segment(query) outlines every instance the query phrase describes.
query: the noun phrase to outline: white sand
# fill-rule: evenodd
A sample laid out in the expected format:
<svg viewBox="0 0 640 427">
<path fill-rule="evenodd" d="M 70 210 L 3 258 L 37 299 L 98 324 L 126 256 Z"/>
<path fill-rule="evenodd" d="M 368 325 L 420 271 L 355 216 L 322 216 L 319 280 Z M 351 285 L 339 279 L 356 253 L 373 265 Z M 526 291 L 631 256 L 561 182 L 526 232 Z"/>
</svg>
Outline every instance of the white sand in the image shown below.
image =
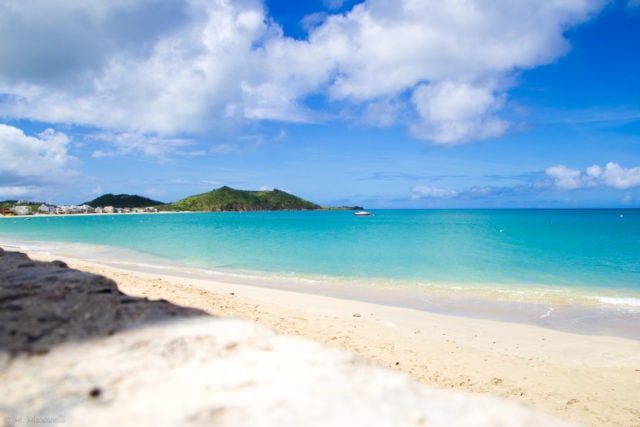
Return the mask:
<svg viewBox="0 0 640 427">
<path fill-rule="evenodd" d="M 236 317 L 266 325 L 283 334 L 303 336 L 323 343 L 348 349 L 378 364 L 402 371 L 425 383 L 475 393 L 487 393 L 520 401 L 540 410 L 571 420 L 591 425 L 640 426 L 640 340 L 572 334 L 526 325 L 433 314 L 421 311 L 309 294 L 223 282 L 218 277 L 206 280 L 175 272 L 171 274 L 124 269 L 94 262 L 30 251 L 31 258 L 42 260 L 62 259 L 71 267 L 107 276 L 115 280 L 123 292 L 152 299 L 165 299 L 173 303 L 202 309 L 214 315 Z"/>
</svg>

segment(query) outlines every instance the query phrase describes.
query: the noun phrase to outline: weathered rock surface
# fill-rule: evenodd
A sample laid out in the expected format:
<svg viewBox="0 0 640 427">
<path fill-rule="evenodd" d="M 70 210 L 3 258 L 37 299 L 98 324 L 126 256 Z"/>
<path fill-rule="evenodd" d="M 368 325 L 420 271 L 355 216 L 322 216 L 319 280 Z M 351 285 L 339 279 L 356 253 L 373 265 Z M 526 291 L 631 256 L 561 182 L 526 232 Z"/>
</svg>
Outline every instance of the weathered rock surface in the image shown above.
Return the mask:
<svg viewBox="0 0 640 427">
<path fill-rule="evenodd" d="M 165 301 L 151 301 L 147 299 L 129 297 L 118 290 L 116 283 L 104 277 L 71 269 L 58 260 L 50 263 L 32 261 L 23 253 L 5 251 L 0 247 L 0 350 L 15 354 L 20 352 L 39 353 L 48 351 L 52 346 L 71 340 L 80 340 L 96 336 L 110 335 L 129 326 L 146 321 L 159 320 L 180 316 L 206 315 L 198 310 L 176 306 Z"/>
<path fill-rule="evenodd" d="M 82 273 L 82 277 L 60 272 L 47 282 L 63 291 L 34 291 L 49 286 L 38 281 L 40 274 L 32 274 L 28 280 L 17 270 L 42 268 L 48 277 L 52 274 L 45 266 L 19 267 L 12 260 L 10 270 L 3 269 L 1 311 L 11 313 L 15 325 L 23 323 L 37 329 L 35 333 L 24 327 L 15 334 L 3 335 L 0 353 L 0 426 L 48 425 L 73 426 L 299 426 L 561 426 L 567 424 L 517 404 L 486 396 L 471 396 L 428 387 L 397 373 L 373 366 L 348 353 L 296 338 L 280 336 L 261 326 L 237 320 L 203 317 L 153 323 L 108 335 L 133 322 L 195 312 L 141 300 L 118 304 L 125 296 L 118 293 L 113 282 Z M 40 310 L 65 319 L 78 318 L 60 323 L 56 320 L 36 321 L 27 318 Z M 62 325 L 75 334 L 54 332 Z M 50 350 L 45 354 L 28 353 L 42 347 Z M 72 294 L 78 301 L 73 305 L 63 296 Z M 90 292 L 81 286 L 94 290 L 109 289 L 113 292 Z M 20 305 L 21 309 L 4 309 L 8 304 Z M 111 311 L 103 309 L 102 305 L 112 305 Z M 142 311 L 128 310 L 138 305 Z M 81 309 L 76 305 L 81 303 L 89 308 Z M 40 325 L 50 322 L 50 329 Z"/>
</svg>

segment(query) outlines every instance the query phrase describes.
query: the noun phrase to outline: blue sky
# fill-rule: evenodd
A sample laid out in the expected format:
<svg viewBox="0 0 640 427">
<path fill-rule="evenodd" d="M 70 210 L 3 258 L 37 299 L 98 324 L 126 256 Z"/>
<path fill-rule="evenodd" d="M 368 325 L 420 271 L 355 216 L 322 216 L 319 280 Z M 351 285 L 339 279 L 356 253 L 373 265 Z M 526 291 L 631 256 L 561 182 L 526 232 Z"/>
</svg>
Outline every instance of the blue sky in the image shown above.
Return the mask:
<svg viewBox="0 0 640 427">
<path fill-rule="evenodd" d="M 325 205 L 363 205 L 368 208 L 522 207 L 640 207 L 640 2 L 636 0 L 509 1 L 369 0 L 312 0 L 301 2 L 274 0 L 60 0 L 0 0 L 0 199 L 24 199 L 68 204 L 84 202 L 104 193 L 137 194 L 168 202 L 225 185 L 250 190 L 278 188 Z"/>
</svg>

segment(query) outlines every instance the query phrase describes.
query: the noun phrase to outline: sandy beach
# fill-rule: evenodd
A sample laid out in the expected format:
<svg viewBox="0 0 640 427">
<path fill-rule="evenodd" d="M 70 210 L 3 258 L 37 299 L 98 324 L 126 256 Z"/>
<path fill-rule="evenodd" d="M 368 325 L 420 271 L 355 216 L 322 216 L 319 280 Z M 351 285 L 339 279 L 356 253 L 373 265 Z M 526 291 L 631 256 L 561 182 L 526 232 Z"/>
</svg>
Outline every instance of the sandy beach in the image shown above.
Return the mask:
<svg viewBox="0 0 640 427">
<path fill-rule="evenodd" d="M 36 260 L 61 259 L 73 268 L 103 275 L 115 280 L 122 291 L 131 295 L 165 300 L 177 304 L 201 309 L 213 315 L 234 317 L 266 325 L 281 334 L 300 336 L 351 351 L 376 364 L 406 373 L 424 383 L 471 393 L 486 393 L 518 401 L 537 409 L 566 419 L 589 425 L 640 426 L 640 341 L 615 337 L 573 334 L 527 325 L 434 314 L 422 311 L 298 292 L 232 283 L 214 277 L 205 279 L 176 271 L 170 274 L 140 268 L 132 269 L 31 250 L 28 255 Z"/>
</svg>

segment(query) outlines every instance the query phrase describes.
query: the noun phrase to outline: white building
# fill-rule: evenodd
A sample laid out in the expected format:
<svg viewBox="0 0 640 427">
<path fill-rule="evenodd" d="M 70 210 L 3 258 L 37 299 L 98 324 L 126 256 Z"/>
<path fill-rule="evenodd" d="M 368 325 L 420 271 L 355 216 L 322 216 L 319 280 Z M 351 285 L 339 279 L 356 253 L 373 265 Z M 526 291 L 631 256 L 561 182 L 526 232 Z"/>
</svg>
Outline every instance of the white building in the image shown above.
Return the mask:
<svg viewBox="0 0 640 427">
<path fill-rule="evenodd" d="M 31 215 L 32 213 L 30 206 L 21 205 L 17 205 L 12 208 L 12 211 L 17 215 Z"/>
<path fill-rule="evenodd" d="M 38 207 L 38 212 L 41 214 L 51 214 L 55 213 L 56 208 L 54 207 L 56 206 L 52 206 L 45 203 L 45 204 L 40 205 L 39 209 Z"/>
<path fill-rule="evenodd" d="M 94 213 L 95 209 L 92 207 L 86 204 L 82 205 L 77 207 L 77 212 L 82 213 Z"/>
<path fill-rule="evenodd" d="M 55 209 L 55 213 L 58 214 L 67 214 L 68 212 L 68 208 L 65 206 L 57 206 Z"/>
</svg>

